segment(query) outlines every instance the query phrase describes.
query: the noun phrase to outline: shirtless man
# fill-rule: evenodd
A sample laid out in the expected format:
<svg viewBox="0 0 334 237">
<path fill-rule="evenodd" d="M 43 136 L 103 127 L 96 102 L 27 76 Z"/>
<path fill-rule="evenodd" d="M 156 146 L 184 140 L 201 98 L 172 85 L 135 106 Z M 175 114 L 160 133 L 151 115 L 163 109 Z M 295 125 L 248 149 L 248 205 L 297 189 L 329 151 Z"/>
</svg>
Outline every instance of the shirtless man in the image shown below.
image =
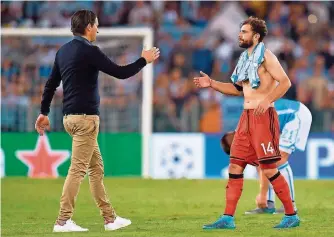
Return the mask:
<svg viewBox="0 0 334 237">
<path fill-rule="evenodd" d="M 278 116 L 274 108 L 274 101 L 282 97 L 290 87 L 291 83 L 275 55 L 267 49 L 264 52 L 264 59 L 257 71 L 259 78 L 259 85 L 256 89 L 252 86 L 249 80 L 235 83 L 223 83 L 212 79 L 201 71 L 201 77 L 194 78 L 195 85 L 201 88 L 206 88 L 210 87 L 217 91 L 229 95 L 239 96 L 244 95 L 244 110 L 239 121 L 231 148 L 231 152 L 229 170 L 229 179 L 226 188 L 226 204 L 224 214 L 211 224 L 204 225 L 202 229 L 235 229 L 234 216 L 237 204 L 241 195 L 243 187 L 243 172 L 247 164 L 255 165 L 259 165 L 264 175 L 268 178 L 274 189 L 276 194 L 283 204 L 285 210 L 285 214 L 281 222 L 274 228 L 289 228 L 299 226 L 300 220 L 295 211 L 291 198 L 288 185 L 285 179 L 280 173 L 277 168 L 276 162 L 281 159 L 278 145 L 279 143 L 279 127 Z M 239 35 L 239 46 L 246 49 L 250 58 L 256 46 L 261 43 L 267 32 L 267 28 L 265 22 L 259 18 L 250 17 L 241 24 L 241 29 Z"/>
<path fill-rule="evenodd" d="M 284 177 L 289 185 L 290 193 L 296 212 L 297 212 L 295 191 L 294 184 L 293 170 L 291 168 L 288 160 L 291 154 L 297 150 L 301 152 L 305 150 L 312 122 L 312 115 L 309 109 L 305 105 L 298 101 L 284 99 L 280 99 L 275 102 L 274 106 L 279 116 L 280 130 L 279 148 L 281 156 L 281 160 L 277 162 L 278 169 Z M 278 209 L 275 208 L 275 194 L 273 189 L 269 185 L 269 181 L 262 173 L 260 168 L 256 167 L 259 175 L 260 185 L 260 193 L 257 195 L 256 200 L 257 207 L 255 209 L 245 212 L 245 214 L 263 214 L 284 213 L 284 209 L 282 206 Z M 227 132 L 221 139 L 221 146 L 225 152 L 229 155 L 231 146 L 235 132 Z M 240 115 L 242 111 L 240 110 Z"/>
</svg>

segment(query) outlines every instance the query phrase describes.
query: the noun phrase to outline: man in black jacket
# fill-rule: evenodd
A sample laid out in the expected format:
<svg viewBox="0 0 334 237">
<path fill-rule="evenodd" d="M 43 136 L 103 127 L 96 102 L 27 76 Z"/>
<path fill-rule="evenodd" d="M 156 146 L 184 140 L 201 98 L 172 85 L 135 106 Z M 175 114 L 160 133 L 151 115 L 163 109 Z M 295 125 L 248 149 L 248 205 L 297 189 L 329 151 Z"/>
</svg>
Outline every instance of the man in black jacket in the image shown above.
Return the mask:
<svg viewBox="0 0 334 237">
<path fill-rule="evenodd" d="M 91 191 L 105 221 L 105 230 L 115 230 L 130 225 L 131 221 L 127 219 L 116 216 L 115 212 L 107 196 L 103 182 L 104 170 L 103 163 L 97 140 L 99 129 L 99 112 L 100 98 L 98 88 L 98 75 L 100 71 L 120 79 L 126 79 L 136 74 L 147 64 L 152 62 L 158 58 L 160 53 L 159 49 L 143 50 L 140 58 L 133 63 L 125 66 L 120 66 L 114 63 L 96 46 L 91 43 L 95 41 L 98 30 L 98 20 L 96 16 L 92 11 L 86 10 L 79 10 L 71 17 L 71 30 L 75 38 L 61 47 L 57 53 L 51 74 L 45 86 L 41 104 L 41 110 L 36 122 L 35 127 L 39 134 L 43 136 L 45 129 L 50 130 L 50 125 L 48 115 L 52 99 L 56 89 L 62 80 L 63 86 L 63 113 L 64 115 L 63 122 L 65 129 L 72 138 L 72 151 L 71 164 L 64 185 L 60 203 L 60 211 L 53 230 L 55 232 L 89 231 L 77 225 L 71 220 L 73 213 L 75 202 L 81 183 L 88 170 L 89 181 Z"/>
</svg>

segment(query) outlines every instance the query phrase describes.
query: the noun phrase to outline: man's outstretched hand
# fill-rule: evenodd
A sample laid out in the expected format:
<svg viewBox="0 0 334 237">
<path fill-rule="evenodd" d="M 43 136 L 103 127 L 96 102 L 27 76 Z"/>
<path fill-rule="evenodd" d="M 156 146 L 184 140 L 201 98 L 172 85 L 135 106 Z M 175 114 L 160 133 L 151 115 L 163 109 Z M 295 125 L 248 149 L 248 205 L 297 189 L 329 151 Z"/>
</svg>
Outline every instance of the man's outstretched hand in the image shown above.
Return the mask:
<svg viewBox="0 0 334 237">
<path fill-rule="evenodd" d="M 212 80 L 208 75 L 201 71 L 200 70 L 201 77 L 195 77 L 194 80 L 193 79 L 195 85 L 200 88 L 206 88 L 211 86 Z"/>
<path fill-rule="evenodd" d="M 50 124 L 48 116 L 46 116 L 42 114 L 40 114 L 37 119 L 35 124 L 35 128 L 37 132 L 38 132 L 41 137 L 42 135 L 43 137 L 45 130 L 50 130 Z"/>
<path fill-rule="evenodd" d="M 144 57 L 147 63 L 147 64 L 151 63 L 156 60 L 160 56 L 160 52 L 159 48 L 153 47 L 152 49 L 148 50 L 143 49 L 142 52 L 141 58 L 142 57 Z"/>
</svg>

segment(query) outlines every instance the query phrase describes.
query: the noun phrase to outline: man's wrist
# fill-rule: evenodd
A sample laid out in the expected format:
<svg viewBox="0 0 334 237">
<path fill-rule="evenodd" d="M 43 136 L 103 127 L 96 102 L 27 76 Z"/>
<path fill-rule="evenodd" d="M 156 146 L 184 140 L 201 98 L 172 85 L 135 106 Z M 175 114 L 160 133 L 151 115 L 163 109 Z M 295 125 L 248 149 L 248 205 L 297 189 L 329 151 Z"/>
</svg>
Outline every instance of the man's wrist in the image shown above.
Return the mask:
<svg viewBox="0 0 334 237">
<path fill-rule="evenodd" d="M 263 187 L 260 191 L 259 196 L 262 197 L 266 197 L 267 195 L 267 190 L 269 189 L 264 190 Z"/>
<path fill-rule="evenodd" d="M 265 100 L 268 100 L 266 101 L 270 104 L 274 102 L 273 98 L 272 100 L 270 96 L 266 97 Z"/>
<path fill-rule="evenodd" d="M 148 62 L 145 57 L 140 57 L 139 60 L 143 62 L 143 63 L 145 67 L 148 63 Z"/>
</svg>

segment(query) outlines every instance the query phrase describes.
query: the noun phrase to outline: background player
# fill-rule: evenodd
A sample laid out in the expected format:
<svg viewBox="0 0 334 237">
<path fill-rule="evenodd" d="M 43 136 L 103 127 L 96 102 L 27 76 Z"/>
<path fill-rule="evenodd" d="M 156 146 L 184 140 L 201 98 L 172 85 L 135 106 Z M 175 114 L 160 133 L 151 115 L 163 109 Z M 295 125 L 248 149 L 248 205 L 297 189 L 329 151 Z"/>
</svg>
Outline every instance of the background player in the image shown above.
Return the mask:
<svg viewBox="0 0 334 237">
<path fill-rule="evenodd" d="M 305 151 L 306 144 L 312 121 L 312 115 L 308 108 L 300 102 L 286 99 L 280 99 L 275 102 L 275 108 L 279 116 L 280 128 L 280 136 L 279 147 L 281 155 L 281 160 L 277 162 L 278 169 L 285 178 L 289 186 L 290 194 L 293 202 L 295 210 L 297 210 L 295 200 L 295 195 L 293 173 L 288 161 L 289 155 L 297 149 L 301 151 Z M 284 213 L 284 208 L 275 209 L 275 193 L 267 178 L 263 174 L 259 168 L 257 167 L 259 173 L 260 183 L 260 192 L 256 199 L 258 207 L 253 210 L 245 212 L 245 214 L 276 213 Z M 229 154 L 232 142 L 235 132 L 229 132 L 224 135 L 221 140 L 221 144 L 225 152 Z"/>
</svg>

